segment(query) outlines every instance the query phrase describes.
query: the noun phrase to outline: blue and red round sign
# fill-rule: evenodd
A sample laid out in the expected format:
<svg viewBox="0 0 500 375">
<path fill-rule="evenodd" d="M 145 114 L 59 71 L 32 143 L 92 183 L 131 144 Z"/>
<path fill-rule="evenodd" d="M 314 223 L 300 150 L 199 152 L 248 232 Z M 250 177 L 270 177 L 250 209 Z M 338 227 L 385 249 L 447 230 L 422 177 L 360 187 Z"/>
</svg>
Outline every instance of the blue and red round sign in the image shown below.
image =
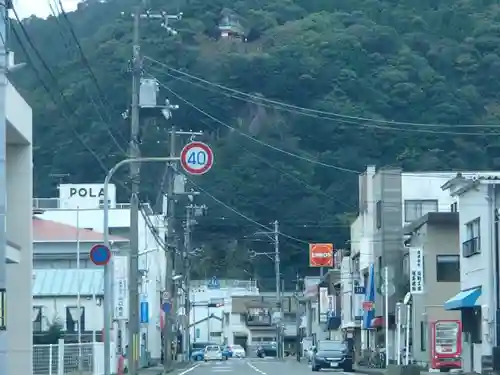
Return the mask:
<svg viewBox="0 0 500 375">
<path fill-rule="evenodd" d="M 183 147 L 180 156 L 180 161 L 181 165 L 186 172 L 192 175 L 200 175 L 204 174 L 210 170 L 213 165 L 214 159 L 213 151 L 207 144 L 200 142 L 192 142 Z"/>
<path fill-rule="evenodd" d="M 90 254 L 89 255 L 90 259 L 95 265 L 99 265 L 102 266 L 108 264 L 110 260 L 111 256 L 111 252 L 109 248 L 103 244 L 94 244 L 90 250 Z"/>
</svg>

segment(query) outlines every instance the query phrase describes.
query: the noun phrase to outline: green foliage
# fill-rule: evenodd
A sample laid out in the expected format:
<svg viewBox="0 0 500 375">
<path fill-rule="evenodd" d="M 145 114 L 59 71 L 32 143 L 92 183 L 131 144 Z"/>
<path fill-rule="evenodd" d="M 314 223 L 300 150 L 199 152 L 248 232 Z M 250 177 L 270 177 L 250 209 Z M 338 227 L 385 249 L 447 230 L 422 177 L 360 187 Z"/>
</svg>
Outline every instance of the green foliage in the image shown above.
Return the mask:
<svg viewBox="0 0 500 375">
<path fill-rule="evenodd" d="M 56 318 L 52 322 L 49 327 L 47 331 L 46 331 L 33 337 L 34 344 L 57 344 L 59 339 L 63 337 L 64 334 L 63 329 L 63 325 L 61 320 Z"/>
<path fill-rule="evenodd" d="M 300 106 L 347 115 L 417 123 L 448 124 L 452 127 L 420 127 L 388 124 L 378 127 L 368 121 L 330 119 L 287 112 L 224 96 L 218 89 L 207 90 L 167 76 L 164 69 L 145 61 L 145 68 L 183 97 L 225 123 L 283 150 L 326 163 L 361 171 L 366 164 L 398 165 L 408 170 L 451 170 L 500 168 L 499 139 L 492 129 L 453 127 L 459 124 L 499 124 L 500 62 L 500 8 L 494 1 L 326 0 L 188 0 L 177 3 L 150 1 L 151 9 L 182 10 L 186 17 L 175 25 L 180 34 L 170 37 L 154 22 L 142 23 L 142 53 L 168 64 L 227 87 Z M 73 183 L 103 180 L 101 168 L 75 138 L 70 128 L 76 128 L 109 166 L 121 158 L 103 123 L 108 122 L 113 132 L 127 138 L 127 125 L 120 116 L 129 101 L 130 85 L 127 71 L 131 50 L 131 20 L 120 16 L 133 1 L 88 2 L 69 17 L 109 104 L 110 116 L 98 114 L 88 95 L 99 104 L 98 94 L 71 38 L 64 19 L 26 20 L 25 26 L 54 73 L 75 117 L 69 120 L 60 115 L 64 106 L 52 104 L 33 74 L 26 71 L 12 78 L 33 107 L 35 116 L 36 195 L 53 195 L 55 182 L 48 177 L 50 173 L 71 173 Z M 263 224 L 280 219 L 282 231 L 307 241 L 331 241 L 342 247 L 348 233 L 347 219 L 356 211 L 357 176 L 287 156 L 252 142 L 171 97 L 171 101 L 182 105 L 172 121 L 179 127 L 205 130 L 216 153 L 216 165 L 210 173 L 194 181 L 222 201 Z M 197 229 L 197 242 L 205 244 L 204 260 L 197 269 L 198 275 L 241 276 L 241 268 L 260 278 L 271 277 L 273 270 L 267 259 L 249 261 L 246 250 L 270 251 L 270 244 L 244 240 L 259 228 L 205 197 L 211 211 Z M 248 32 L 248 43 L 231 42 L 217 38 L 217 23 L 224 8 L 235 12 Z M 167 153 L 166 124 L 161 120 L 151 120 L 143 129 L 143 154 L 158 155 Z M 306 246 L 282 239 L 284 274 L 290 280 L 296 271 L 306 272 L 307 256 Z M 143 166 L 144 198 L 155 200 L 160 166 Z M 125 148 L 125 141 L 117 137 Z"/>
</svg>

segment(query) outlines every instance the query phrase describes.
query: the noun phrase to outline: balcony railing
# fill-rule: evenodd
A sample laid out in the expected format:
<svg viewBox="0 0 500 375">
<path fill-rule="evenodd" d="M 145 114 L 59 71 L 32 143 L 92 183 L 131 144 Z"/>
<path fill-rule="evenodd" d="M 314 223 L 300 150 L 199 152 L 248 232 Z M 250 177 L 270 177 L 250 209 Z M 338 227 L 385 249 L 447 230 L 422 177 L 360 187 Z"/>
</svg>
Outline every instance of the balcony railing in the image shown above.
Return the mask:
<svg viewBox="0 0 500 375">
<path fill-rule="evenodd" d="M 463 242 L 462 247 L 462 253 L 463 257 L 470 257 L 481 252 L 480 243 L 480 236 L 469 239 L 469 240 Z"/>
<path fill-rule="evenodd" d="M 246 314 L 246 322 L 247 326 L 271 326 L 272 324 L 272 318 L 271 314 Z"/>
<path fill-rule="evenodd" d="M 61 203 L 61 199 L 57 198 L 33 198 L 33 208 L 41 210 L 73 210 L 75 209 L 64 207 Z M 130 203 L 118 203 L 111 209 L 130 209 Z M 152 210 L 149 203 L 143 203 L 142 205 L 148 214 L 152 214 Z M 98 205 L 100 206 L 91 209 L 97 209 L 102 208 L 102 205 Z"/>
</svg>

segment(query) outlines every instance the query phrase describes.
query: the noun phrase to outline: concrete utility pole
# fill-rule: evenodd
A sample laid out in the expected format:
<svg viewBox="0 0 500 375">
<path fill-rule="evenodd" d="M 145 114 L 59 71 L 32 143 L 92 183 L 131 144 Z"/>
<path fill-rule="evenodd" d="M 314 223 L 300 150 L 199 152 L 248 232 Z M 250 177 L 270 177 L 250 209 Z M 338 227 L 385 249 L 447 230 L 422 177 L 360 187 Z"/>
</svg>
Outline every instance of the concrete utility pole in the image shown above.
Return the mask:
<svg viewBox="0 0 500 375">
<path fill-rule="evenodd" d="M 177 169 L 177 163 L 172 162 L 168 164 L 167 179 L 168 183 L 167 194 L 167 213 L 166 222 L 167 230 L 165 242 L 167 246 L 166 259 L 165 291 L 169 296 L 171 303 L 169 311 L 165 313 L 164 331 L 163 335 L 164 341 L 164 368 L 166 372 L 170 371 L 172 364 L 172 355 L 173 327 L 175 316 L 175 308 L 174 303 L 175 301 L 173 277 L 176 246 L 174 235 L 175 215 L 175 206 L 174 189 L 175 177 Z M 173 157 L 176 155 L 176 132 L 175 127 L 172 127 L 170 138 L 170 156 Z"/>
<path fill-rule="evenodd" d="M 184 307 L 186 318 L 183 335 L 184 353 L 189 360 L 190 336 L 190 330 L 189 326 L 190 322 L 190 310 L 191 305 L 190 300 L 190 276 L 191 270 L 189 257 L 192 250 L 191 236 L 194 212 L 195 205 L 190 204 L 186 206 L 186 218 L 185 235 L 183 259 L 185 287 L 184 292 Z"/>
<path fill-rule="evenodd" d="M 301 320 L 301 315 L 300 292 L 300 283 L 301 279 L 300 278 L 299 273 L 297 273 L 296 278 L 296 289 L 295 293 L 296 303 L 296 355 L 297 361 L 301 362 L 300 361 L 301 355 L 301 336 L 300 332 Z"/>
<path fill-rule="evenodd" d="M 274 254 L 276 286 L 276 296 L 277 306 L 279 310 L 279 321 L 276 326 L 277 340 L 278 358 L 283 358 L 283 349 L 282 330 L 283 314 L 281 292 L 281 285 L 280 264 L 279 241 L 279 223 L 276 219 L 273 224 L 274 224 Z"/>
<path fill-rule="evenodd" d="M 139 203 L 140 181 L 140 162 L 134 162 L 130 164 L 130 178 L 132 186 L 130 202 L 130 245 L 129 268 L 130 277 L 129 284 L 129 318 L 128 327 L 129 331 L 128 338 L 129 342 L 127 355 L 128 359 L 128 370 L 130 375 L 136 375 L 138 371 L 140 347 L 140 325 L 138 313 L 139 299 L 139 264 L 138 260 L 139 256 Z M 139 27 L 140 19 L 140 9 L 137 7 L 134 17 L 133 44 L 132 75 L 132 95 L 131 118 L 131 134 L 129 156 L 132 160 L 140 158 L 139 141 L 140 122 L 139 115 L 140 109 L 139 105 L 140 83 L 142 67 L 142 63 L 140 53 Z"/>
<path fill-rule="evenodd" d="M 128 328 L 129 332 L 128 336 L 129 342 L 127 354 L 128 360 L 128 369 L 130 375 L 137 375 L 139 365 L 140 351 L 140 326 L 138 310 L 140 297 L 139 294 L 139 285 L 140 281 L 139 272 L 139 208 L 140 178 L 140 151 L 139 147 L 140 125 L 140 92 L 142 69 L 142 60 L 140 50 L 140 19 L 143 18 L 163 19 L 162 26 L 171 33 L 175 32 L 168 25 L 169 19 L 180 19 L 182 14 L 171 16 L 162 11 L 160 14 L 152 14 L 149 10 L 145 14 L 141 14 L 141 9 L 138 5 L 133 15 L 134 22 L 133 31 L 132 84 L 131 127 L 131 136 L 129 152 L 129 158 L 138 160 L 139 161 L 130 163 L 131 194 L 130 205 L 130 244 L 129 267 L 130 278 L 129 283 L 129 319 Z M 168 111 L 172 108 L 167 104 L 166 110 Z"/>
</svg>

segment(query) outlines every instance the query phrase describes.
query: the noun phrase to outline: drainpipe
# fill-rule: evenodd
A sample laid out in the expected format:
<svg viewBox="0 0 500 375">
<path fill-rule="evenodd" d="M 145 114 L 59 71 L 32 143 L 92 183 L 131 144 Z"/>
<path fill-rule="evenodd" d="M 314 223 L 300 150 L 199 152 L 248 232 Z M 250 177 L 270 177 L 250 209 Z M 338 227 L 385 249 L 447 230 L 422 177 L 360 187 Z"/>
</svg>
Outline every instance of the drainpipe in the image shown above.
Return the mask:
<svg viewBox="0 0 500 375">
<path fill-rule="evenodd" d="M 497 186 L 496 183 L 493 187 L 493 191 L 492 195 L 493 207 L 492 213 L 494 230 L 493 229 L 494 237 L 494 262 L 492 268 L 494 274 L 495 282 L 495 287 L 494 298 L 496 310 L 495 313 L 495 332 L 496 346 L 499 347 L 500 345 L 500 287 L 499 263 L 500 261 L 499 244 L 499 216 L 497 206 L 497 201 L 496 197 L 497 191 Z"/>
</svg>

